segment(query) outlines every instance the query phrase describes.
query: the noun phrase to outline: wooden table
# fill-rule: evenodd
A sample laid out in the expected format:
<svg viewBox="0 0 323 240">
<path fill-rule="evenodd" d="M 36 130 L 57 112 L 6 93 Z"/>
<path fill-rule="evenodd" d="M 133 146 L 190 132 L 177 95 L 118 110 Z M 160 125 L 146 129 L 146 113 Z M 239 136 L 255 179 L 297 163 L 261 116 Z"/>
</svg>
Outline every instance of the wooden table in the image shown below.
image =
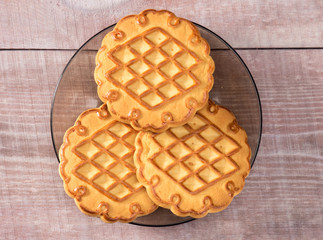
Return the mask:
<svg viewBox="0 0 323 240">
<path fill-rule="evenodd" d="M 43 3 L 39 1 L 2 1 L 0 3 L 0 107 L 0 239 L 123 239 L 308 239 L 322 239 L 323 235 L 323 2 L 319 0 L 259 1 L 255 0 L 215 1 L 208 0 L 198 1 L 128 1 L 124 0 L 91 2 L 86 1 L 54 0 Z M 146 8 L 166 9 L 207 27 L 221 36 L 237 49 L 252 73 L 260 93 L 263 110 L 263 130 L 261 147 L 255 164 L 246 182 L 245 189 L 226 210 L 217 214 L 211 214 L 202 219 L 181 225 L 163 228 L 150 228 L 118 223 L 110 225 L 102 222 L 98 219 L 84 216 L 65 193 L 58 172 L 58 164 L 52 147 L 49 123 L 49 115 L 52 97 L 59 77 L 65 65 L 78 47 L 96 32 L 114 23 L 125 15 L 137 13 Z"/>
</svg>

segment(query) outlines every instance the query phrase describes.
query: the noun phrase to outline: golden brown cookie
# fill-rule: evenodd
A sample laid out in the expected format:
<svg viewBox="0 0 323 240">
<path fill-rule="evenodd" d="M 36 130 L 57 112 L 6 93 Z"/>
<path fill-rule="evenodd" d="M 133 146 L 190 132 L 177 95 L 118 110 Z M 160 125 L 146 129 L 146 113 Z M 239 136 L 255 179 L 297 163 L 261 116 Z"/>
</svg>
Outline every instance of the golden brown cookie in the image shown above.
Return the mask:
<svg viewBox="0 0 323 240">
<path fill-rule="evenodd" d="M 246 131 L 238 125 L 235 116 L 225 108 L 215 104 L 210 101 L 208 105 L 198 111 L 193 119 L 183 126 L 171 128 L 162 133 L 141 132 L 137 135 L 135 144 L 136 148 L 134 160 L 137 170 L 137 179 L 145 186 L 149 196 L 158 205 L 169 209 L 178 216 L 191 216 L 197 218 L 203 217 L 209 212 L 217 212 L 226 208 L 232 200 L 242 189 L 244 185 L 244 181 L 250 170 L 250 157 L 251 151 L 247 141 Z"/>
<path fill-rule="evenodd" d="M 136 217 L 148 214 L 154 211 L 157 207 L 149 198 L 144 187 L 137 181 L 135 173 L 136 169 L 133 162 L 133 155 L 135 150 L 134 143 L 137 132 L 129 125 L 115 121 L 109 114 L 107 110 L 106 103 L 99 108 L 90 109 L 82 113 L 76 121 L 74 126 L 68 129 L 64 137 L 64 142 L 59 151 L 60 163 L 59 171 L 61 177 L 64 181 L 64 187 L 66 192 L 70 197 L 74 198 L 75 202 L 81 211 L 86 214 L 99 217 L 106 222 L 116 222 L 114 221 L 128 222 L 133 221 Z"/>
<path fill-rule="evenodd" d="M 98 85 L 98 94 L 101 100 L 107 103 L 109 112 L 117 119 L 130 124 L 137 130 L 149 130 L 160 133 L 170 127 L 183 125 L 193 117 L 196 111 L 200 109 L 207 103 L 209 91 L 211 90 L 213 83 L 214 62 L 209 55 L 210 48 L 206 40 L 201 37 L 199 32 L 195 26 L 187 20 L 177 17 L 169 11 L 146 10 L 137 15 L 127 16 L 119 21 L 112 32 L 108 33 L 103 39 L 101 47 L 96 56 L 95 80 Z"/>
</svg>

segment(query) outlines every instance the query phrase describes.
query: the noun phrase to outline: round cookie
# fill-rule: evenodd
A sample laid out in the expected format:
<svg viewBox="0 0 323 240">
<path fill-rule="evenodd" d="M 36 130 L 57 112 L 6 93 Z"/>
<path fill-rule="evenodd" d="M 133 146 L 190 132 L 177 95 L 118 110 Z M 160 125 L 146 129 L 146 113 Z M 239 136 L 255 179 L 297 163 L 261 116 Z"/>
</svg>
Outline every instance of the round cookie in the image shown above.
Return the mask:
<svg viewBox="0 0 323 240">
<path fill-rule="evenodd" d="M 130 126 L 126 124 L 118 122 L 111 117 L 107 110 L 106 103 L 99 108 L 89 109 L 81 114 L 77 119 L 74 126 L 68 129 L 64 137 L 64 142 L 61 147 L 59 153 L 60 163 L 59 172 L 61 177 L 64 181 L 64 188 L 67 194 L 74 199 L 76 204 L 83 213 L 93 216 L 97 216 L 106 222 L 116 222 L 114 221 L 128 222 L 133 221 L 136 217 L 148 214 L 154 211 L 157 207 L 149 198 L 144 187 L 137 180 L 135 173 L 136 169 L 133 162 L 133 155 L 135 150 L 134 143 L 137 132 Z"/>
<path fill-rule="evenodd" d="M 251 151 L 247 141 L 246 131 L 238 125 L 235 116 L 225 108 L 215 104 L 209 100 L 208 105 L 198 111 L 193 119 L 183 126 L 171 128 L 162 133 L 141 132 L 137 135 L 135 144 L 136 150 L 134 157 L 134 161 L 137 168 L 137 178 L 145 187 L 150 198 L 158 205 L 169 209 L 178 216 L 190 216 L 196 218 L 204 217 L 208 212 L 217 212 L 226 208 L 232 200 L 243 188 L 245 179 L 249 172 Z"/>
<path fill-rule="evenodd" d="M 170 127 L 179 126 L 184 124 L 193 118 L 197 110 L 201 109 L 207 103 L 209 91 L 211 90 L 213 83 L 214 62 L 210 56 L 210 48 L 206 40 L 201 37 L 196 27 L 186 19 L 179 18 L 169 11 L 145 10 L 139 14 L 125 17 L 118 22 L 113 31 L 107 34 L 102 41 L 102 45 L 96 56 L 96 67 L 94 75 L 98 88 L 98 94 L 101 100 L 107 103 L 111 115 L 120 121 L 130 123 L 136 130 L 149 130 L 155 132 L 161 132 Z"/>
</svg>

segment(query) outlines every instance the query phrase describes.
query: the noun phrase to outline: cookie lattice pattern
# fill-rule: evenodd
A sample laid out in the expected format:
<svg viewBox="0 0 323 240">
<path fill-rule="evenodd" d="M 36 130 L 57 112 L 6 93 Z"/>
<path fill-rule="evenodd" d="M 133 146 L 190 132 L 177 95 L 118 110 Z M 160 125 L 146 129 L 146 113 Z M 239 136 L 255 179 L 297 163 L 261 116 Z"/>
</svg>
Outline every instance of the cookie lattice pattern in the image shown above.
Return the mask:
<svg viewBox="0 0 323 240">
<path fill-rule="evenodd" d="M 239 151 L 241 147 L 238 143 L 201 115 L 197 113 L 195 117 L 186 125 L 179 127 L 170 129 L 163 133 L 157 134 L 153 137 L 154 141 L 161 147 L 161 150 L 155 154 L 150 160 L 153 164 L 164 172 L 189 192 L 193 194 L 197 194 L 220 180 L 228 177 L 240 169 L 239 167 L 230 156 Z"/>
<path fill-rule="evenodd" d="M 76 145 L 72 150 L 82 161 L 73 170 L 73 174 L 85 182 L 91 185 L 109 198 L 119 201 L 123 200 L 131 196 L 135 192 L 139 190 L 142 186 L 137 180 L 135 174 L 135 167 L 133 161 L 133 154 L 135 150 L 134 142 L 137 132 L 131 128 L 117 121 L 113 121 L 104 128 L 100 130 L 88 138 Z"/>
<path fill-rule="evenodd" d="M 157 27 L 146 31 L 140 35 L 115 48 L 108 52 L 107 57 L 112 60 L 115 66 L 106 73 L 105 77 L 116 86 L 122 89 L 142 105 L 148 109 L 155 109 L 180 96 L 201 84 L 198 78 L 192 73 L 192 69 L 198 66 L 201 61 L 196 54 L 189 50 L 180 42 L 174 38 L 164 30 Z"/>
</svg>

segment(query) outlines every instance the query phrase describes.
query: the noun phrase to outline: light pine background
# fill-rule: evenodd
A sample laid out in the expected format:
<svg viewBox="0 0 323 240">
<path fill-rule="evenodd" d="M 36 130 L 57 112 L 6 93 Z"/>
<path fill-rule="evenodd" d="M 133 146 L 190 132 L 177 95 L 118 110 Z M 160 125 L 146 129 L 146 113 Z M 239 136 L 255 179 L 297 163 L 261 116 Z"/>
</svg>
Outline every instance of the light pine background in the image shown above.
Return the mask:
<svg viewBox="0 0 323 240">
<path fill-rule="evenodd" d="M 132 1 L 123 0 L 105 1 L 66 0 L 38 1 L 32 0 L 10 1 L 0 0 L 0 216 L 0 239 L 192 239 L 322 239 L 323 233 L 323 0 L 290 0 L 282 1 L 236 0 L 228 1 L 196 0 Z M 102 222 L 98 219 L 84 216 L 65 193 L 58 172 L 58 165 L 51 143 L 49 123 L 50 104 L 60 74 L 73 53 L 91 36 L 129 14 L 135 14 L 146 8 L 167 9 L 182 17 L 187 18 L 214 31 L 236 48 L 253 75 L 260 94 L 263 110 L 263 131 L 261 147 L 254 166 L 246 182 L 245 189 L 225 211 L 186 224 L 164 228 L 150 228 L 118 223 L 110 225 Z"/>
</svg>

